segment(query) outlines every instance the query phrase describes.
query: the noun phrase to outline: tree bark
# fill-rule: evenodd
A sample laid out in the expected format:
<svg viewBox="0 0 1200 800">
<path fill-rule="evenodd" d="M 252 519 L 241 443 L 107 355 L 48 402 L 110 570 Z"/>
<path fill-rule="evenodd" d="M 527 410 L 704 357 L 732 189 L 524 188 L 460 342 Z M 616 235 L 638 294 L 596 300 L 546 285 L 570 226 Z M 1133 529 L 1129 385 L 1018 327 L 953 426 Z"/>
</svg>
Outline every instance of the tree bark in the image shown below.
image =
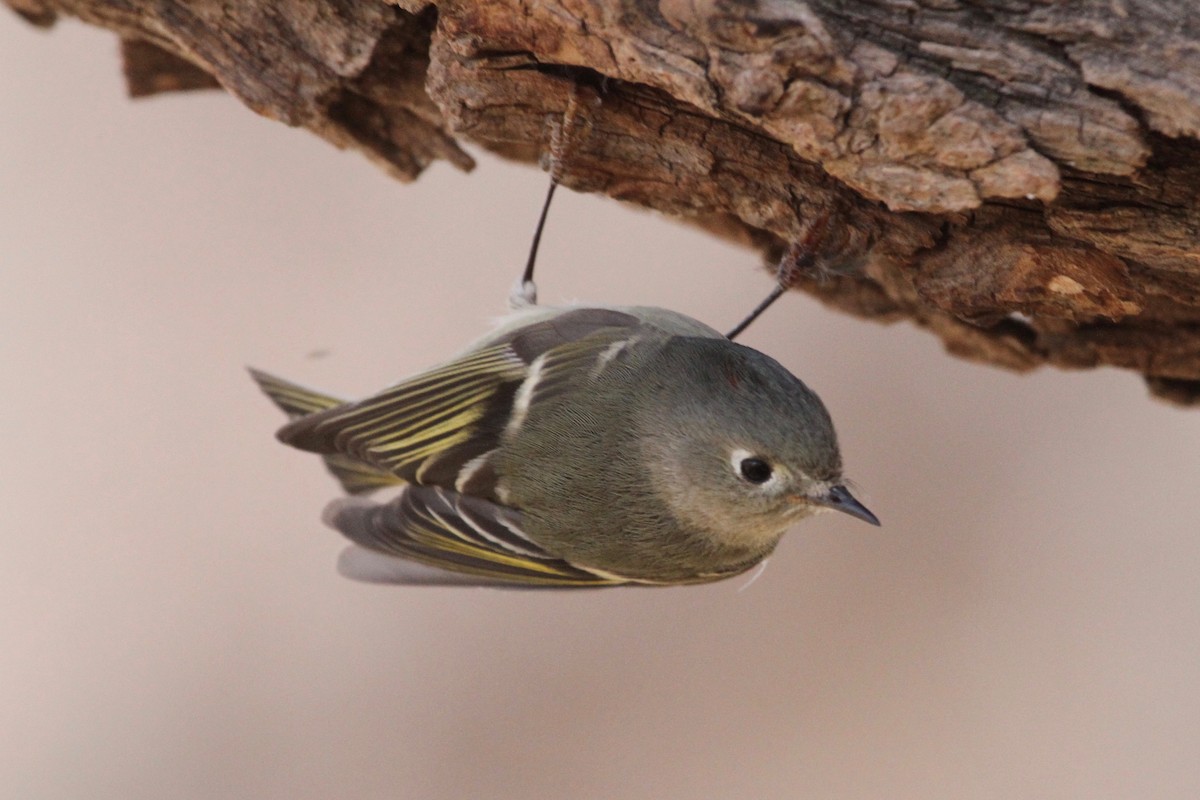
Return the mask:
<svg viewBox="0 0 1200 800">
<path fill-rule="evenodd" d="M 793 243 L 804 241 L 817 257 L 796 283 L 837 308 L 880 320 L 910 319 L 936 332 L 954 354 L 1021 370 L 1044 364 L 1078 368 L 1112 364 L 1141 372 L 1155 394 L 1182 403 L 1200 403 L 1200 17 L 1189 0 L 658 0 L 392 0 L 120 0 L 4 0 L 29 21 L 46 26 L 63 13 L 112 29 L 122 37 L 128 86 L 133 95 L 221 85 L 260 114 L 310 129 L 340 147 L 354 147 L 401 180 L 413 180 L 435 158 L 472 167 L 458 140 L 471 140 L 508 158 L 537 162 L 558 141 L 563 184 L 656 208 L 758 248 L 773 262 Z"/>
</svg>

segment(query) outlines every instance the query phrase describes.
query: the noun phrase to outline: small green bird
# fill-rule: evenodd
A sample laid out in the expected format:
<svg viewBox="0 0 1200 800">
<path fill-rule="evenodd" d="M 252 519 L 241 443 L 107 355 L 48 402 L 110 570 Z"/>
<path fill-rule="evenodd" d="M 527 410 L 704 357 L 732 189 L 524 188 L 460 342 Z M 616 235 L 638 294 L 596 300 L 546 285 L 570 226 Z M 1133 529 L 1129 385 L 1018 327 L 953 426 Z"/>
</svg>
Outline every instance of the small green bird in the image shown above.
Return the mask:
<svg viewBox="0 0 1200 800">
<path fill-rule="evenodd" d="M 252 369 L 259 386 L 292 420 L 276 434 L 284 444 L 323 455 L 327 466 L 351 496 L 399 484 L 400 494 L 384 503 L 356 497 L 333 501 L 324 520 L 354 542 L 338 563 L 344 575 L 369 582 L 545 587 L 595 587 L 628 584 L 671 585 L 714 581 L 744 572 L 770 556 L 787 527 L 821 509 L 836 509 L 875 525 L 880 523 L 845 487 L 834 426 L 819 397 L 772 358 L 730 341 L 786 289 L 784 262 L 778 287 L 728 337 L 683 314 L 652 307 L 537 307 L 533 269 L 544 223 L 558 180 L 554 169 L 524 273 L 508 299 L 513 313 L 456 359 L 358 402 L 345 402 Z"/>
<path fill-rule="evenodd" d="M 325 456 L 328 466 L 351 495 L 398 483 L 404 487 L 395 499 L 381 503 L 353 497 L 332 503 L 325 520 L 356 544 L 342 558 L 342 573 L 367 581 L 571 587 L 709 582 L 742 573 L 770 555 L 788 526 L 822 508 L 839 510 L 875 525 L 879 521 L 846 490 L 833 422 L 818 396 L 774 360 L 684 315 L 658 308 L 546 308 L 529 305 L 457 359 L 359 402 L 345 403 L 260 372 L 251 372 L 267 395 L 294 419 L 277 433 L 283 443 Z"/>
</svg>

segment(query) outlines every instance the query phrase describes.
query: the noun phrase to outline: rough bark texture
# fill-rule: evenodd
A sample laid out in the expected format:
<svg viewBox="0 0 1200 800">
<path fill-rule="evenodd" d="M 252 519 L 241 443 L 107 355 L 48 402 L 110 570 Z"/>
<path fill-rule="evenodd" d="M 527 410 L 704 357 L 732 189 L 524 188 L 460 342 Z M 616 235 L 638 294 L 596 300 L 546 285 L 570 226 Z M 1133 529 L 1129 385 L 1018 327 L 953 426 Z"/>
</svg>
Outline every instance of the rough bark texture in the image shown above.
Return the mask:
<svg viewBox="0 0 1200 800">
<path fill-rule="evenodd" d="M 712 231 L 752 244 L 774 260 L 791 241 L 817 241 L 821 257 L 799 285 L 833 305 L 869 318 L 913 320 L 934 330 L 956 354 L 1013 368 L 1119 366 L 1142 372 L 1155 394 L 1183 403 L 1200 401 L 1200 17 L 1189 0 L 809 0 L 491 0 L 241 0 L 5 0 L 23 17 L 45 26 L 64 13 L 113 29 L 121 36 L 130 92 L 136 95 L 220 85 L 261 114 L 312 130 L 340 147 L 356 147 L 397 177 L 409 181 L 437 157 L 469 170 L 472 163 L 456 142 L 466 138 L 510 158 L 535 162 L 546 152 L 570 104 L 576 108 L 562 182 L 690 218 Z"/>
</svg>

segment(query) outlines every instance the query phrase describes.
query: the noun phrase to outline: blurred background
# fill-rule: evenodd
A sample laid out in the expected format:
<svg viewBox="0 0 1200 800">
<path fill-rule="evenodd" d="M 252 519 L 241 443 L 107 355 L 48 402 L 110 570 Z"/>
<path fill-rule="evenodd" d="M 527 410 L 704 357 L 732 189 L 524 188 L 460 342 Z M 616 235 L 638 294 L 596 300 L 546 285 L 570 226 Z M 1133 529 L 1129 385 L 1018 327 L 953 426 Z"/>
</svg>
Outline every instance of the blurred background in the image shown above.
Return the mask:
<svg viewBox="0 0 1200 800">
<path fill-rule="evenodd" d="M 0 15 L 0 696 L 0 796 L 15 798 L 872 798 L 1197 798 L 1200 789 L 1200 415 L 1151 401 L 1136 375 L 1114 372 L 1012 374 L 951 359 L 933 337 L 905 324 L 886 327 L 836 315 L 801 295 L 784 298 L 743 340 L 780 360 L 821 394 L 838 424 L 848 471 L 884 528 L 824 515 L 788 534 L 761 579 L 682 589 L 533 593 L 364 586 L 339 577 L 333 568 L 342 543 L 318 518 L 336 487 L 315 459 L 273 441 L 282 418 L 246 377 L 245 364 L 357 397 L 440 360 L 486 329 L 523 263 L 546 177 L 483 155 L 472 176 L 439 164 L 410 187 L 392 182 L 360 158 L 253 114 L 219 92 L 127 101 L 114 37 L 71 23 L 43 32 Z M 771 287 L 755 255 L 602 198 L 560 193 L 539 263 L 542 302 L 580 300 L 667 305 L 727 329 Z"/>
</svg>

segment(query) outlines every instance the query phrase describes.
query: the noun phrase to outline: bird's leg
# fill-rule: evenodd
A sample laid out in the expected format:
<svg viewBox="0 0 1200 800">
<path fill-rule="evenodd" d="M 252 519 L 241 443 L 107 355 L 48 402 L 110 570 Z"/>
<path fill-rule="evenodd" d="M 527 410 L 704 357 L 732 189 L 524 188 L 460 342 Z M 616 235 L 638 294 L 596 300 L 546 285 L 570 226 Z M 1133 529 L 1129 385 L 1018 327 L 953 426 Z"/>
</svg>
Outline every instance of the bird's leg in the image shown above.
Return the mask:
<svg viewBox="0 0 1200 800">
<path fill-rule="evenodd" d="M 534 233 L 527 262 L 522 276 L 513 286 L 510 292 L 508 303 L 510 311 L 537 305 L 537 288 L 533 278 L 534 268 L 542 234 L 554 193 L 559 183 L 552 172 L 549 186 Z"/>
<path fill-rule="evenodd" d="M 818 251 L 825 237 L 830 215 L 824 213 L 815 218 L 808 228 L 803 237 L 791 243 L 781 258 L 777 267 L 776 284 L 768 295 L 737 325 L 725 337 L 732 341 L 740 334 L 788 290 L 793 287 L 802 273 L 813 266 L 817 258 Z"/>
<path fill-rule="evenodd" d="M 550 144 L 545 156 L 550 182 L 532 240 L 527 262 L 523 274 L 510 292 L 508 303 L 510 309 L 515 310 L 537 305 L 537 288 L 533 278 L 535 263 L 549 209 L 556 189 L 560 182 L 564 167 L 580 123 L 579 101 L 580 87 L 574 83 L 569 93 L 561 121 L 555 120 L 550 121 Z"/>
</svg>

